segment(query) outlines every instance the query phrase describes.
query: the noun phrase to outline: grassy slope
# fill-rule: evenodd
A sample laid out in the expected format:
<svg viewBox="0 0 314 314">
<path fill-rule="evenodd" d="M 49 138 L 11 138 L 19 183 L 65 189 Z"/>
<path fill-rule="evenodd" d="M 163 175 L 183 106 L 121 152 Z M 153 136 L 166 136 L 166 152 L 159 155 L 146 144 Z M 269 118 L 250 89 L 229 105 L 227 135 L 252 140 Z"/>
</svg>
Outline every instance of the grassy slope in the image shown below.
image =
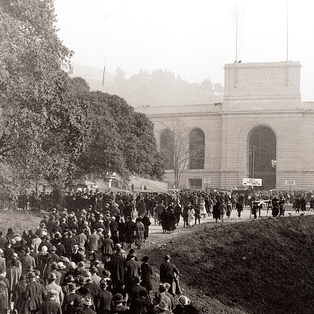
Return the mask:
<svg viewBox="0 0 314 314">
<path fill-rule="evenodd" d="M 180 235 L 167 242 L 165 247 L 151 246 L 140 253 L 149 255 L 157 268 L 165 254 L 169 254 L 173 257 L 172 262 L 182 271 L 181 280 L 184 286 L 194 298 L 200 310 L 205 307 L 209 314 L 218 311 L 225 313 L 236 313 L 238 309 L 248 313 L 313 313 L 314 303 L 314 260 L 313 236 L 314 216 L 306 216 L 304 217 L 293 217 L 278 219 L 266 219 L 254 221 L 220 225 L 203 225 L 190 233 Z M 213 299 L 220 301 L 223 305 L 217 303 Z"/>
<path fill-rule="evenodd" d="M 0 229 L 5 235 L 9 227 L 13 229 L 14 233 L 22 235 L 23 231 L 33 230 L 35 232 L 40 222 L 43 218 L 44 214 L 39 212 L 26 211 L 6 210 L 0 212 Z"/>
<path fill-rule="evenodd" d="M 205 224 L 188 229 L 182 229 L 175 234 L 167 235 L 152 235 L 149 240 L 158 242 L 148 245 L 139 251 L 139 258 L 148 255 L 155 270 L 154 282 L 156 288 L 159 282 L 158 273 L 159 266 L 165 255 L 169 254 L 173 257 L 172 261 L 179 269 L 181 273 L 181 283 L 185 293 L 193 300 L 195 305 L 205 313 L 294 313 L 313 313 L 314 303 L 314 245 L 314 216 L 310 215 L 303 217 L 291 217 L 279 219 L 262 219 L 255 221 L 227 224 Z M 40 213 L 3 211 L 0 215 L 0 230 L 6 231 L 10 226 L 17 234 L 30 229 L 35 230 L 44 215 Z M 166 244 L 161 246 L 156 244 Z"/>
</svg>

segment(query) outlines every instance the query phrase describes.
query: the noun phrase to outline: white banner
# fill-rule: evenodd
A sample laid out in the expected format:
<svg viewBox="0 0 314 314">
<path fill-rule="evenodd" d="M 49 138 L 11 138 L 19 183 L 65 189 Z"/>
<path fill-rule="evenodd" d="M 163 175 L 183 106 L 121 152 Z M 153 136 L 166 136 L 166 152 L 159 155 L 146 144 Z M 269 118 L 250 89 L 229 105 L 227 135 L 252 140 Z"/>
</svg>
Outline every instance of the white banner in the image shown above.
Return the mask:
<svg viewBox="0 0 314 314">
<path fill-rule="evenodd" d="M 211 179 L 209 178 L 203 178 L 204 185 L 205 184 L 210 184 L 211 183 Z"/>
<path fill-rule="evenodd" d="M 262 186 L 262 179 L 248 178 L 243 178 L 243 185 L 246 186 Z"/>
<path fill-rule="evenodd" d="M 285 185 L 295 185 L 296 184 L 295 180 L 285 180 Z"/>
</svg>

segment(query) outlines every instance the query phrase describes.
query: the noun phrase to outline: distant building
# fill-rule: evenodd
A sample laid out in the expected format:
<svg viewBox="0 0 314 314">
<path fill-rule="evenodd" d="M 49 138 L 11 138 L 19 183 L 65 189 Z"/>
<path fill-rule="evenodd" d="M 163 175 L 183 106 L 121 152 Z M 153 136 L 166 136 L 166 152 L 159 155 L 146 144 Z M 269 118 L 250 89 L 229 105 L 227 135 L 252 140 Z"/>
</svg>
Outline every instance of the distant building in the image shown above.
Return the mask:
<svg viewBox="0 0 314 314">
<path fill-rule="evenodd" d="M 189 141 L 189 152 L 192 156 L 197 144 L 202 148 L 197 159 L 188 160 L 186 170 L 181 174 L 180 187 L 202 189 L 210 188 L 231 189 L 243 187 L 243 179 L 248 178 L 263 179 L 261 189 L 272 189 L 276 188 L 282 190 L 294 189 L 310 190 L 314 189 L 314 102 L 301 102 L 300 87 L 300 62 L 279 62 L 277 63 L 237 63 L 225 65 L 225 77 L 223 102 L 214 104 L 154 107 L 138 107 L 137 111 L 145 113 L 155 124 L 155 132 L 158 144 L 161 149 L 168 145 L 169 130 L 166 125 L 176 120 L 188 129 L 187 141 Z M 168 168 L 165 180 L 173 184 L 174 180 L 174 171 L 170 170 L 172 161 L 168 159 Z"/>
</svg>

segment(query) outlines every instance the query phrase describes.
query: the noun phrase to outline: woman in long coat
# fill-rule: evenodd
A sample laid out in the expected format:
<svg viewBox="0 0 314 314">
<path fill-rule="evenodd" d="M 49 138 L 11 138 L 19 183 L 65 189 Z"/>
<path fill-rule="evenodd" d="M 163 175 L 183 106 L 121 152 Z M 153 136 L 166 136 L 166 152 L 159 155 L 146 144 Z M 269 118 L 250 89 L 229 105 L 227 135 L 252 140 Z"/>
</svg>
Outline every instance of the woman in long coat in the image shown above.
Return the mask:
<svg viewBox="0 0 314 314">
<path fill-rule="evenodd" d="M 135 244 L 139 250 L 141 246 L 142 246 L 144 242 L 145 230 L 144 224 L 142 222 L 142 218 L 138 217 L 136 221 L 135 230 Z"/>
<path fill-rule="evenodd" d="M 216 224 L 217 222 L 217 220 L 220 219 L 220 203 L 218 200 L 215 205 L 213 207 L 213 219 L 214 217 Z"/>
<path fill-rule="evenodd" d="M 187 219 L 188 227 L 191 227 L 193 223 L 195 214 L 195 211 L 192 204 L 190 203 L 189 202 L 188 209 L 188 213 L 187 211 L 188 217 Z"/>
</svg>

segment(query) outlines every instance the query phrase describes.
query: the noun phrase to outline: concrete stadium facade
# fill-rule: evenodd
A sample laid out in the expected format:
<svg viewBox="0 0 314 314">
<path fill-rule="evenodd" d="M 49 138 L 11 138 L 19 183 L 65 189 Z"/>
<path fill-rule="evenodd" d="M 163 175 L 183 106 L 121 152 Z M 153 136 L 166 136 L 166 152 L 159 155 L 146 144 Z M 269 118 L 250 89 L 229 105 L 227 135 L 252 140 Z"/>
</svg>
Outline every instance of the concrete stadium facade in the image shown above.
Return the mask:
<svg viewBox="0 0 314 314">
<path fill-rule="evenodd" d="M 161 136 L 166 124 L 174 121 L 178 121 L 191 131 L 199 128 L 203 132 L 205 141 L 204 152 L 204 164 L 201 169 L 192 169 L 186 168 L 182 173 L 180 180 L 180 188 L 216 188 L 229 190 L 243 187 L 243 178 L 261 178 L 264 183 L 260 189 L 299 190 L 313 190 L 314 184 L 314 103 L 301 101 L 300 88 L 300 70 L 301 66 L 299 62 L 277 62 L 275 63 L 237 63 L 224 65 L 225 77 L 223 102 L 218 104 L 153 107 L 140 107 L 135 110 L 146 114 L 153 121 L 155 128 L 155 133 L 159 146 Z M 173 185 L 174 179 L 174 170 L 167 170 L 165 180 Z"/>
</svg>

